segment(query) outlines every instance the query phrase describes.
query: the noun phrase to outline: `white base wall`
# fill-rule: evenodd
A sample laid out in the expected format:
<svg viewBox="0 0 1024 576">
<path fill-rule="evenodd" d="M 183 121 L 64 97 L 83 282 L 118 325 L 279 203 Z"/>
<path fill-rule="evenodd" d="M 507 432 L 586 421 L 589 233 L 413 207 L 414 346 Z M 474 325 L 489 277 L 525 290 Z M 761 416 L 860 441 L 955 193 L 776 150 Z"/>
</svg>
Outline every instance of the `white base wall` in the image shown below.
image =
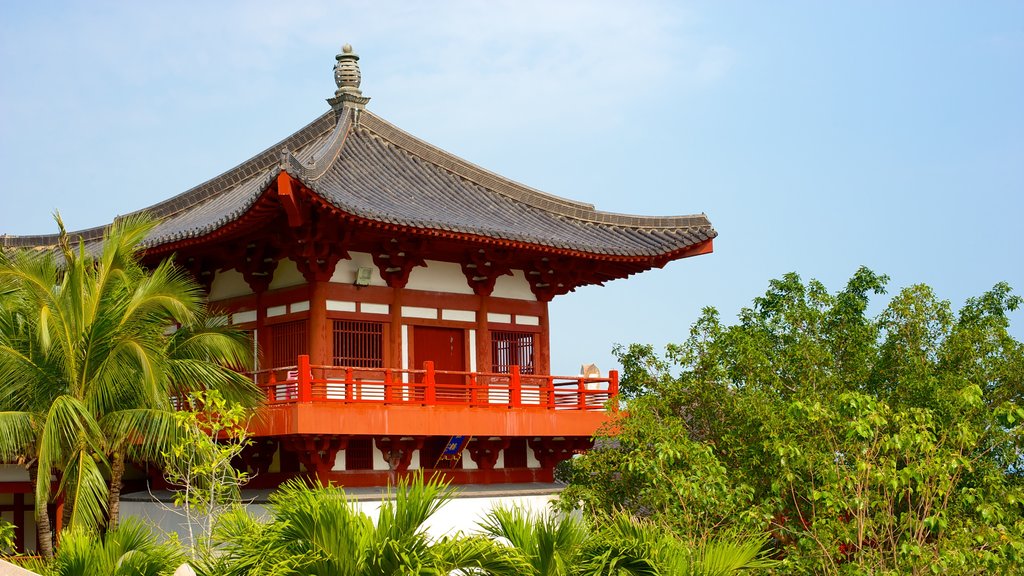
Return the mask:
<svg viewBox="0 0 1024 576">
<path fill-rule="evenodd" d="M 449 502 L 434 515 L 427 525 L 427 533 L 436 538 L 460 532 L 465 533 L 478 532 L 477 524 L 490 509 L 500 506 L 507 507 L 519 506 L 534 513 L 541 513 L 550 510 L 549 504 L 557 495 L 554 491 L 549 494 L 539 494 L 503 496 L 460 497 Z M 175 533 L 184 544 L 188 544 L 188 529 L 183 517 L 167 504 L 149 501 L 143 502 L 122 500 L 120 505 L 122 517 L 137 517 L 160 533 L 169 535 Z M 381 500 L 357 500 L 356 505 L 376 522 Z M 245 507 L 252 514 L 265 519 L 268 515 L 267 507 L 263 504 L 250 504 Z"/>
</svg>

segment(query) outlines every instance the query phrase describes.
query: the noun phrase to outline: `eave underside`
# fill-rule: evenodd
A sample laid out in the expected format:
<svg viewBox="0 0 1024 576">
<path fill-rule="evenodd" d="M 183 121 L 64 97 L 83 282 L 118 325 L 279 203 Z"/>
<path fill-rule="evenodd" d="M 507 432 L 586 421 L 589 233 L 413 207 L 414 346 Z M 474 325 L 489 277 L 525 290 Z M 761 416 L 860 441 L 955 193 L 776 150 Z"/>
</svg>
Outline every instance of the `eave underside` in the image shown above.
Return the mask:
<svg viewBox="0 0 1024 576">
<path fill-rule="evenodd" d="M 305 185 L 282 173 L 245 213 L 208 234 L 147 248 L 147 259 L 155 260 L 172 254 L 201 281 L 208 284 L 216 271 L 237 269 L 250 280 L 270 277 L 278 261 L 290 257 L 309 280 L 329 278 L 337 261 L 348 257 L 348 252 L 364 252 L 372 254 L 383 278 L 392 286 L 403 286 L 411 270 L 428 259 L 460 263 L 468 281 L 477 293 L 488 294 L 496 278 L 515 269 L 523 270 L 535 295 L 543 302 L 584 285 L 600 284 L 663 265 L 672 260 L 710 252 L 713 240 L 707 239 L 657 256 L 627 256 L 591 253 L 434 228 L 421 228 L 372 220 L 340 210 Z"/>
</svg>

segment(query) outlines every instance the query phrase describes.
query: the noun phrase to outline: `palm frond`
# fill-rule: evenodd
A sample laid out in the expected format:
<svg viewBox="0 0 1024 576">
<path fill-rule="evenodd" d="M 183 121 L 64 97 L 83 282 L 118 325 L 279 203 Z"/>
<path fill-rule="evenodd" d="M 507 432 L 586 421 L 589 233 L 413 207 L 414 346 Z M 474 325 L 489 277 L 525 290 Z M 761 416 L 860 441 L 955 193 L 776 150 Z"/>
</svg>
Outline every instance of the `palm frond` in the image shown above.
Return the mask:
<svg viewBox="0 0 1024 576">
<path fill-rule="evenodd" d="M 81 526 L 92 528 L 100 526 L 105 519 L 107 508 L 107 483 L 98 465 L 91 452 L 85 449 L 80 449 L 73 460 L 66 466 L 62 475 L 60 489 L 65 494 L 72 507 L 70 526 Z"/>
<path fill-rule="evenodd" d="M 49 477 L 52 470 L 64 468 L 67 464 L 72 463 L 79 451 L 88 450 L 93 454 L 99 455 L 105 453 L 105 448 L 102 434 L 97 423 L 79 400 L 63 394 L 55 399 L 46 414 L 38 440 L 39 476 L 36 488 L 36 502 L 49 502 L 51 493 Z"/>
<path fill-rule="evenodd" d="M 155 576 L 169 574 L 184 561 L 184 553 L 175 541 L 160 542 L 152 531 L 137 518 L 126 518 L 118 527 L 101 536 L 96 531 L 78 527 L 65 530 L 60 537 L 61 545 L 46 572 L 52 576 Z"/>
<path fill-rule="evenodd" d="M 0 412 L 0 461 L 5 462 L 15 461 L 20 457 L 30 458 L 34 456 L 36 439 L 39 422 L 36 414 L 27 412 Z"/>
<path fill-rule="evenodd" d="M 177 441 L 182 431 L 172 411 L 161 409 L 136 408 L 116 411 L 103 416 L 99 422 L 100 429 L 110 443 L 108 450 L 124 450 L 128 457 L 135 460 L 155 462 Z"/>
</svg>

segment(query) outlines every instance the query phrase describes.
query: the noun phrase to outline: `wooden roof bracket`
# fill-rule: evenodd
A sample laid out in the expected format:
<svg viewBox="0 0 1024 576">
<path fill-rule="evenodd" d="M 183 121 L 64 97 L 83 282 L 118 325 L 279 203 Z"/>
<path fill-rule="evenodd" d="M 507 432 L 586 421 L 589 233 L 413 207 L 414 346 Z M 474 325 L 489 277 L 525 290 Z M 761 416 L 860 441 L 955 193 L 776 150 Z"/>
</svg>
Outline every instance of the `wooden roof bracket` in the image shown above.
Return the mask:
<svg viewBox="0 0 1024 576">
<path fill-rule="evenodd" d="M 287 216 L 289 226 L 295 228 L 300 227 L 304 222 L 303 215 L 299 205 L 299 202 L 292 185 L 292 178 L 286 171 L 281 170 L 277 177 L 277 197 Z"/>
</svg>

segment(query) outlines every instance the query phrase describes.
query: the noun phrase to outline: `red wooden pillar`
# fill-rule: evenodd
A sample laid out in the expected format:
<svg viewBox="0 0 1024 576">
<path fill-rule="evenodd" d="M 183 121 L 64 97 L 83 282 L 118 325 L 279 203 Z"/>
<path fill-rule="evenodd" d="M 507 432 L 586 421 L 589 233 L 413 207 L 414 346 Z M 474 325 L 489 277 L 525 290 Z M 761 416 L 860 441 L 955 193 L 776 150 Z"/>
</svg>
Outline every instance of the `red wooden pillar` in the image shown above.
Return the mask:
<svg viewBox="0 0 1024 576">
<path fill-rule="evenodd" d="M 312 398 L 311 387 L 310 357 L 306 355 L 299 355 L 297 368 L 298 372 L 298 398 L 299 402 L 306 403 L 311 402 Z"/>
<path fill-rule="evenodd" d="M 405 289 L 396 287 L 392 289 L 392 301 L 390 307 L 391 324 L 390 329 L 390 346 L 391 350 L 389 363 L 391 368 L 401 369 L 403 365 L 402 350 L 402 317 L 401 312 L 404 290 Z"/>
<path fill-rule="evenodd" d="M 536 355 L 537 368 L 534 373 L 541 374 L 551 374 L 550 363 L 550 341 L 548 307 L 548 302 L 542 302 L 543 308 L 540 314 L 540 325 L 541 331 L 539 335 L 539 349 Z"/>
<path fill-rule="evenodd" d="M 611 411 L 618 411 L 619 372 L 616 370 L 610 370 L 608 374 L 610 382 L 609 385 L 609 396 L 611 400 L 610 407 Z"/>
<path fill-rule="evenodd" d="M 314 366 L 330 365 L 332 361 L 331 352 L 329 352 L 329 345 L 331 341 L 326 313 L 327 289 L 328 283 L 318 279 L 310 282 L 310 305 L 308 326 L 309 330 L 309 361 Z"/>
<path fill-rule="evenodd" d="M 493 371 L 491 341 L 488 320 L 489 296 L 480 295 L 479 298 L 479 304 L 476 317 L 477 321 L 476 332 L 476 363 L 478 372 L 488 373 Z"/>
<path fill-rule="evenodd" d="M 428 405 L 434 405 L 436 402 L 436 385 L 434 367 L 434 362 L 430 361 L 425 361 L 423 367 L 425 372 L 424 376 L 425 396 L 425 403 Z"/>
<path fill-rule="evenodd" d="M 521 407 L 521 389 L 520 366 L 516 365 L 511 365 L 510 370 L 509 395 L 509 403 L 511 407 Z"/>
<path fill-rule="evenodd" d="M 265 289 L 260 288 L 255 291 L 256 321 L 254 338 L 257 348 L 254 360 L 254 369 L 258 370 L 266 367 L 270 368 L 270 331 L 266 324 L 266 314 Z"/>
</svg>

